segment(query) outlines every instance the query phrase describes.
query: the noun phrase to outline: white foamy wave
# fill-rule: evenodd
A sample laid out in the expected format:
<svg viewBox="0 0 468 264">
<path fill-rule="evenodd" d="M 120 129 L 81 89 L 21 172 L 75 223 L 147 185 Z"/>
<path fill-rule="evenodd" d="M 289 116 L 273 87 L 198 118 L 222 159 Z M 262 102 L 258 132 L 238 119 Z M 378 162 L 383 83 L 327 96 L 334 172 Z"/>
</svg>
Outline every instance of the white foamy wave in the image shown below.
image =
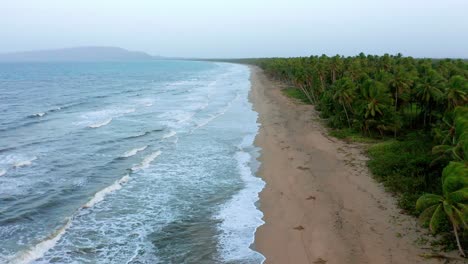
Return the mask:
<svg viewBox="0 0 468 264">
<path fill-rule="evenodd" d="M 58 241 L 59 241 L 66 231 L 71 225 L 71 219 L 68 219 L 65 225 L 61 227 L 61 228 L 57 230 L 44 240 L 32 247 L 25 251 L 21 252 L 12 259 L 9 263 L 16 264 L 25 264 L 30 263 L 44 256 L 45 253 L 55 246 Z"/>
<path fill-rule="evenodd" d="M 156 151 L 145 157 L 141 163 L 131 168 L 132 171 L 135 172 L 144 169 L 148 168 L 152 161 L 158 157 L 162 152 L 160 151 Z"/>
<path fill-rule="evenodd" d="M 262 220 L 263 214 L 254 204 L 259 200 L 259 193 L 263 188 L 265 184 L 260 178 L 254 176 L 249 165 L 252 158 L 250 154 L 244 151 L 240 151 L 236 153 L 235 157 L 238 162 L 238 169 L 242 179 L 246 184 L 245 188 L 235 195 L 220 211 L 217 218 L 221 219 L 222 223 L 218 227 L 221 231 L 219 247 L 222 257 L 225 262 L 258 262 L 262 263 L 265 259 L 263 255 L 251 249 L 250 246 L 254 241 L 254 237 L 256 229 L 265 222 Z"/>
<path fill-rule="evenodd" d="M 166 139 L 174 136 L 178 133 L 174 131 L 170 131 L 169 133 L 163 135 L 162 138 L 162 139 Z"/>
<path fill-rule="evenodd" d="M 195 114 L 195 112 L 187 111 L 176 110 L 172 111 L 169 111 L 158 116 L 158 118 L 160 118 L 164 120 L 163 122 L 168 126 L 172 128 L 179 128 L 184 125 L 187 121 L 191 120 Z"/>
<path fill-rule="evenodd" d="M 40 113 L 36 113 L 31 116 L 36 117 L 42 117 L 47 114 L 44 112 L 38 112 Z"/>
<path fill-rule="evenodd" d="M 108 119 L 101 122 L 95 123 L 88 126 L 90 128 L 97 128 L 108 125 L 113 119 L 111 118 Z"/>
<path fill-rule="evenodd" d="M 212 115 L 208 118 L 197 123 L 196 128 L 200 128 L 205 126 L 220 116 L 224 114 L 225 113 L 218 113 L 220 114 Z"/>
<path fill-rule="evenodd" d="M 144 146 L 140 148 L 136 148 L 131 150 L 124 153 L 121 157 L 126 158 L 136 155 L 137 153 L 142 151 L 146 149 L 149 146 L 146 146 L 148 145 Z"/>
<path fill-rule="evenodd" d="M 197 129 L 205 126 L 217 118 L 225 114 L 232 106 L 234 102 L 240 98 L 240 94 L 236 94 L 236 97 L 227 104 L 219 113 L 212 115 L 210 115 L 210 117 L 197 123 L 195 130 L 196 129 Z"/>
<path fill-rule="evenodd" d="M 103 189 L 95 194 L 91 200 L 81 207 L 84 208 L 90 208 L 94 206 L 96 204 L 104 200 L 105 196 L 113 192 L 122 188 L 122 185 L 129 181 L 130 179 L 129 175 L 126 175 L 120 179 L 116 181 L 111 185 Z"/>
<path fill-rule="evenodd" d="M 32 165 L 32 162 L 38 159 L 36 158 L 38 157 L 33 157 L 33 158 L 26 160 L 18 161 L 13 164 L 13 167 L 16 168 L 24 167 Z"/>
<path fill-rule="evenodd" d="M 120 113 L 125 114 L 133 113 L 137 110 L 135 108 L 131 108 L 131 109 L 124 110 Z"/>
<path fill-rule="evenodd" d="M 114 119 L 136 111 L 136 108 L 111 108 L 102 110 L 89 112 L 81 114 L 80 117 L 81 121 L 74 122 L 74 124 L 80 126 L 84 125 L 90 128 L 97 128 L 108 124 Z"/>
<path fill-rule="evenodd" d="M 0 177 L 5 175 L 7 171 L 4 169 L 0 169 Z"/>
</svg>

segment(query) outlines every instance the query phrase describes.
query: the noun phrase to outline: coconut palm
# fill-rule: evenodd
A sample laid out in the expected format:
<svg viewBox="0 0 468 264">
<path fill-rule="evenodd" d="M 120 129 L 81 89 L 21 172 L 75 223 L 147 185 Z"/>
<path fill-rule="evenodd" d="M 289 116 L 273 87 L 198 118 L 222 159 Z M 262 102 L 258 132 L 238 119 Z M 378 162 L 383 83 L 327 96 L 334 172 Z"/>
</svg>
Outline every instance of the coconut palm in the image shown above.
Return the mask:
<svg viewBox="0 0 468 264">
<path fill-rule="evenodd" d="M 384 84 L 380 82 L 368 79 L 364 83 L 361 87 L 361 93 L 366 102 L 365 118 L 371 117 L 382 116 L 384 111 L 391 103 L 391 99 Z"/>
<path fill-rule="evenodd" d="M 436 71 L 431 69 L 417 84 L 415 88 L 416 96 L 418 100 L 422 106 L 424 114 L 424 126 L 426 126 L 427 115 L 430 115 L 432 110 L 437 102 L 441 100 L 443 96 L 443 93 L 441 89 L 443 84 L 443 78 Z"/>
<path fill-rule="evenodd" d="M 442 176 L 442 185 L 443 193 L 442 195 L 432 194 L 424 194 L 417 200 L 416 209 L 421 212 L 420 217 L 421 221 L 429 225 L 430 230 L 435 234 L 439 231 L 444 220 L 449 220 L 452 226 L 460 254 L 466 257 L 460 243 L 458 232 L 462 229 L 468 229 L 468 169 L 464 163 L 455 162 L 451 162 L 443 171 Z"/>
<path fill-rule="evenodd" d="M 468 80 L 467 80 L 463 77 L 459 75 L 456 75 L 451 78 L 445 91 L 445 96 L 447 100 L 448 109 L 453 109 L 457 106 L 467 105 L 468 103 Z"/>
<path fill-rule="evenodd" d="M 346 116 L 349 128 L 351 125 L 350 118 L 348 113 L 348 109 L 351 109 L 351 104 L 355 97 L 355 85 L 350 78 L 344 77 L 335 83 L 332 88 L 333 88 L 334 93 L 332 98 L 342 106 Z"/>
</svg>

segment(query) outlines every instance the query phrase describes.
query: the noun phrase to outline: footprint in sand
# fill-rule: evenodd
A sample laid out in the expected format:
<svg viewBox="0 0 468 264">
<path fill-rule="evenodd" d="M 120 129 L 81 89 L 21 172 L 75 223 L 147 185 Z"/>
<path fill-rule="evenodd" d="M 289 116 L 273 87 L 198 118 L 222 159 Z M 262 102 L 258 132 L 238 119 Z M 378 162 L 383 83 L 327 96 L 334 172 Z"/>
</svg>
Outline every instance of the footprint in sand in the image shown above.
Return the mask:
<svg viewBox="0 0 468 264">
<path fill-rule="evenodd" d="M 323 264 L 327 263 L 327 261 L 321 258 L 319 258 L 312 263 L 317 264 Z"/>
</svg>

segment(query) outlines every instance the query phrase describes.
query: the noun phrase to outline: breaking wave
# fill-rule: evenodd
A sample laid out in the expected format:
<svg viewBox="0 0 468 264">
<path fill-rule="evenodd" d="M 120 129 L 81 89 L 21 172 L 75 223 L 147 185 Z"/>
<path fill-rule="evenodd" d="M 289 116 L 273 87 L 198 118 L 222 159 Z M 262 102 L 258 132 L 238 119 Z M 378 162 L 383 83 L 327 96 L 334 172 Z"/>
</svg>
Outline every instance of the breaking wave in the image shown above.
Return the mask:
<svg viewBox="0 0 468 264">
<path fill-rule="evenodd" d="M 144 146 L 140 148 L 136 148 L 126 152 L 120 157 L 124 158 L 127 158 L 135 155 L 139 152 L 143 151 L 149 146 L 147 145 L 145 146 Z"/>
<path fill-rule="evenodd" d="M 110 118 L 106 120 L 104 120 L 104 121 L 89 125 L 88 127 L 91 128 L 97 128 L 108 125 L 108 124 L 114 119 Z"/>
<path fill-rule="evenodd" d="M 105 196 L 117 190 L 121 189 L 123 184 L 127 183 L 130 179 L 129 175 L 128 174 L 116 181 L 111 185 L 103 189 L 95 194 L 91 200 L 81 207 L 84 208 L 90 208 L 94 206 L 96 204 L 104 200 Z"/>
<path fill-rule="evenodd" d="M 141 163 L 131 168 L 132 171 L 135 172 L 144 169 L 148 168 L 152 161 L 158 157 L 162 152 L 160 151 L 156 151 L 145 157 Z"/>
<path fill-rule="evenodd" d="M 19 161 L 15 163 L 14 163 L 13 167 L 16 168 L 24 167 L 32 165 L 32 164 L 33 161 L 37 160 L 37 157 L 33 157 L 33 158 L 26 160 Z"/>
</svg>

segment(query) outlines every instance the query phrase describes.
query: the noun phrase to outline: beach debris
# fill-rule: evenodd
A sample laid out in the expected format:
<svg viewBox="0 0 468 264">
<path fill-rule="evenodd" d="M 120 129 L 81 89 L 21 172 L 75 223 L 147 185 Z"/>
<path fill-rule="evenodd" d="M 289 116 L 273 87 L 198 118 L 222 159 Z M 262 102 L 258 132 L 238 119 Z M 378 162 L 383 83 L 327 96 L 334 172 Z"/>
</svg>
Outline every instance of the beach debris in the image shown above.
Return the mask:
<svg viewBox="0 0 468 264">
<path fill-rule="evenodd" d="M 301 225 L 298 226 L 293 228 L 294 229 L 300 231 L 304 230 L 305 228 Z"/>
<path fill-rule="evenodd" d="M 310 196 L 305 199 L 307 200 L 316 200 L 316 197 L 314 196 Z"/>
<path fill-rule="evenodd" d="M 302 170 L 310 170 L 310 168 L 308 167 L 298 166 L 297 169 Z"/>
<path fill-rule="evenodd" d="M 327 263 L 327 261 L 321 258 L 319 258 L 312 263 L 317 264 L 323 264 Z"/>
</svg>

